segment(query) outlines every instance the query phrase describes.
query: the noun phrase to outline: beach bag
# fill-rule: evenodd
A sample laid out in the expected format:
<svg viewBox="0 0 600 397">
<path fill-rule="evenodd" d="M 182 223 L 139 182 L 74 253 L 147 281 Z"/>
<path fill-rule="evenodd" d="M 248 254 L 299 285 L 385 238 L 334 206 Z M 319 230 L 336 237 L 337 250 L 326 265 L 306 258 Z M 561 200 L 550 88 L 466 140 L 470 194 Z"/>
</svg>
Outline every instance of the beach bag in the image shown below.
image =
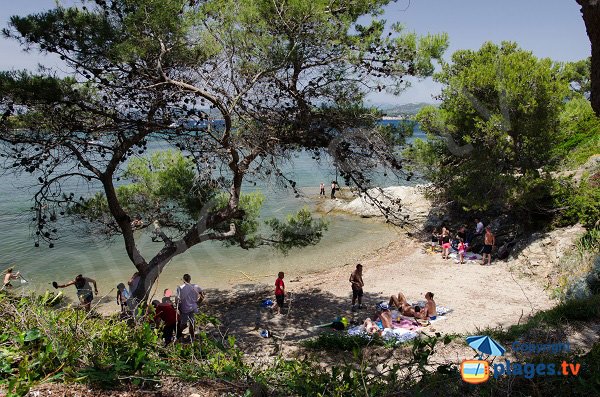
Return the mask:
<svg viewBox="0 0 600 397">
<path fill-rule="evenodd" d="M 348 321 L 346 317 L 338 317 L 331 323 L 331 327 L 336 330 L 343 330 L 348 327 L 349 322 Z"/>
<path fill-rule="evenodd" d="M 273 306 L 274 304 L 274 302 L 270 299 L 264 299 L 261 303 L 261 307 L 265 307 L 264 308 Z"/>
</svg>

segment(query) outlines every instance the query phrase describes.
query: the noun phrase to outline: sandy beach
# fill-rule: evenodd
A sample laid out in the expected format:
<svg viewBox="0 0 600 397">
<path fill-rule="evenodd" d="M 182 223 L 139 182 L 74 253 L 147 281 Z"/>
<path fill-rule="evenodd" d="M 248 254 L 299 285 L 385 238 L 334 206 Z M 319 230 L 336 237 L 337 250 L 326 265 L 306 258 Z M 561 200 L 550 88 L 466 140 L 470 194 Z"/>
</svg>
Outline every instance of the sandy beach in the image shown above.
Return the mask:
<svg viewBox="0 0 600 397">
<path fill-rule="evenodd" d="M 193 278 L 208 294 L 200 310 L 218 318 L 221 325 L 208 331 L 224 335 L 234 335 L 243 351 L 257 355 L 271 355 L 285 346 L 289 347 L 304 339 L 318 335 L 324 329 L 314 329 L 316 325 L 327 323 L 339 316 L 345 316 L 354 324 L 362 324 L 364 319 L 374 314 L 375 305 L 381 301 L 389 301 L 391 295 L 401 292 L 412 302 L 423 300 L 426 292 L 433 291 L 437 305 L 453 309 L 443 319 L 419 330 L 426 333 L 437 332 L 444 334 L 473 334 L 486 327 L 505 327 L 525 321 L 536 312 L 553 307 L 556 303 L 544 288 L 544 275 L 526 275 L 518 265 L 519 257 L 504 261 L 494 261 L 491 266 L 481 266 L 479 261 L 469 261 L 465 264 L 459 264 L 453 259 L 443 260 L 440 253 L 430 253 L 429 243 L 408 236 L 402 228 L 389 227 L 386 237 L 391 243 L 382 243 L 378 249 L 360 245 L 350 247 L 328 259 L 327 264 L 311 267 L 324 269 L 316 272 L 307 272 L 308 266 L 280 263 L 285 272 L 286 289 L 290 296 L 281 315 L 276 315 L 260 305 L 264 299 L 274 299 L 275 269 L 271 268 L 260 276 L 242 271 L 238 279 L 218 288 Z M 417 188 L 397 187 L 387 191 L 401 197 L 412 211 L 412 219 L 423 219 L 430 207 Z M 351 288 L 348 280 L 357 263 L 363 264 L 364 296 L 362 310 L 351 311 Z M 328 210 L 341 210 L 356 215 L 361 215 L 371 207 L 368 201 L 358 198 L 349 200 L 327 200 Z M 114 297 L 110 294 L 97 303 L 96 310 L 105 315 L 117 312 Z M 163 289 L 156 287 L 152 299 L 161 299 Z M 261 338 L 260 330 L 268 330 L 275 338 Z"/>
<path fill-rule="evenodd" d="M 350 321 L 360 322 L 374 313 L 374 305 L 381 300 L 389 300 L 390 295 L 402 291 L 409 301 L 423 300 L 427 291 L 434 292 L 437 304 L 453 309 L 444 319 L 422 328 L 422 332 L 459 333 L 476 333 L 478 329 L 489 327 L 504 327 L 525 321 L 527 317 L 540 310 L 551 308 L 556 302 L 550 299 L 540 283 L 532 278 L 525 278 L 511 271 L 510 262 L 493 262 L 491 266 L 480 266 L 478 262 L 460 265 L 453 260 L 443 260 L 440 254 L 429 254 L 421 243 L 406 237 L 402 237 L 388 246 L 360 259 L 364 267 L 365 294 L 362 309 L 353 313 L 351 309 L 351 292 L 348 278 L 356 263 L 342 264 L 336 268 L 313 274 L 285 274 L 286 288 L 292 294 L 287 306 L 279 316 L 259 306 L 264 298 L 273 298 L 273 288 L 267 283 L 238 284 L 227 290 L 208 290 L 207 300 L 202 306 L 203 311 L 217 317 L 222 322 L 218 332 L 234 335 L 244 351 L 260 355 L 267 355 L 279 350 L 282 343 L 294 345 L 300 340 L 317 335 L 323 330 L 311 328 L 331 321 L 338 316 L 346 316 Z M 275 338 L 261 338 L 259 332 L 266 328 Z"/>
</svg>

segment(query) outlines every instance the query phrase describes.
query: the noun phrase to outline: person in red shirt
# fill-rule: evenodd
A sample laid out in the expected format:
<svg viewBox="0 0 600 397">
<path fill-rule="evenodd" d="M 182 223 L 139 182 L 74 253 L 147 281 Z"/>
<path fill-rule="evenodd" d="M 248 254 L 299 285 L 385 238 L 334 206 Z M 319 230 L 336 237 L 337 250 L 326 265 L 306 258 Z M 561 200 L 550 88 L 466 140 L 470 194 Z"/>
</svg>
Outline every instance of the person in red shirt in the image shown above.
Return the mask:
<svg viewBox="0 0 600 397">
<path fill-rule="evenodd" d="M 155 313 L 154 320 L 157 327 L 159 327 L 163 322 L 163 337 L 165 341 L 165 346 L 172 342 L 178 319 L 177 312 L 173 305 L 168 298 L 163 298 L 163 302 L 161 304 L 158 300 L 154 300 L 152 303 L 155 309 Z"/>
<path fill-rule="evenodd" d="M 276 304 L 273 309 L 275 313 L 280 314 L 282 308 L 284 303 L 285 291 L 285 284 L 283 280 L 284 276 L 284 272 L 279 272 L 278 277 L 275 282 L 275 292 Z"/>
</svg>

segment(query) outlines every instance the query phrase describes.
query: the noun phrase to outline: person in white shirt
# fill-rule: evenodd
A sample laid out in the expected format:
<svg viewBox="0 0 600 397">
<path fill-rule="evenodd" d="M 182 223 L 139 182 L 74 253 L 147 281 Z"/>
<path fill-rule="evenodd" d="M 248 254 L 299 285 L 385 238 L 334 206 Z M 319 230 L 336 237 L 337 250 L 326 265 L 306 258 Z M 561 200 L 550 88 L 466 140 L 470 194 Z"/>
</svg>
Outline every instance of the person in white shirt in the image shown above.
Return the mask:
<svg viewBox="0 0 600 397">
<path fill-rule="evenodd" d="M 479 219 L 475 219 L 476 223 L 476 227 L 475 234 L 477 235 L 481 235 L 483 232 L 484 228 L 484 224 Z"/>
<path fill-rule="evenodd" d="M 198 301 L 202 294 L 202 290 L 197 284 L 191 284 L 191 276 L 188 274 L 184 274 L 183 279 L 184 283 L 177 287 L 177 295 L 176 300 L 180 315 L 179 328 L 177 331 L 177 337 L 180 338 L 184 330 L 189 326 L 189 333 L 192 340 L 194 339 L 195 333 L 195 314 L 198 313 Z"/>
<path fill-rule="evenodd" d="M 475 237 L 483 235 L 484 229 L 484 225 L 479 218 L 475 218 L 476 228 L 475 227 L 475 232 L 470 233 L 467 235 L 466 242 L 467 246 L 470 246 L 472 241 Z"/>
</svg>

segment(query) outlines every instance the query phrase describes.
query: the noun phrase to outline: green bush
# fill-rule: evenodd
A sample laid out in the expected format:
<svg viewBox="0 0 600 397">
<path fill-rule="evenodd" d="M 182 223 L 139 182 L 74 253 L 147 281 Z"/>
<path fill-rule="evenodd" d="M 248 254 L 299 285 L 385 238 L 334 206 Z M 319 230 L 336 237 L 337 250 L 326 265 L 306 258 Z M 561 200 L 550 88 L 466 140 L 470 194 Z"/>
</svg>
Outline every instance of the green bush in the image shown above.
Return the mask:
<svg viewBox="0 0 600 397">
<path fill-rule="evenodd" d="M 586 227 L 591 228 L 595 227 L 600 218 L 600 184 L 597 179 L 600 174 L 596 173 L 593 177 L 585 177 L 577 184 L 570 179 L 560 179 L 555 182 L 553 190 L 554 203 L 554 207 L 561 210 L 557 212 L 556 222 L 557 226 L 563 226 L 580 223 Z"/>
<path fill-rule="evenodd" d="M 117 316 L 109 318 L 94 317 L 78 309 L 48 307 L 47 303 L 59 301 L 49 294 L 19 298 L 0 292 L 0 389 L 5 389 L 8 396 L 20 396 L 26 394 L 30 387 L 40 382 L 53 381 L 69 382 L 78 381 L 100 386 L 117 387 L 123 382 L 141 386 L 150 386 L 159 381 L 162 375 L 173 375 L 188 379 L 216 378 L 225 379 L 243 379 L 248 372 L 248 367 L 243 363 L 241 352 L 234 347 L 234 338 L 214 339 L 201 331 L 193 344 L 187 345 L 176 344 L 165 348 L 157 330 L 141 318 L 136 322 L 120 320 Z M 215 322 L 213 318 L 200 316 L 198 323 Z"/>
<path fill-rule="evenodd" d="M 370 345 L 383 345 L 383 339 L 375 336 L 372 338 L 360 335 L 350 335 L 340 332 L 325 332 L 314 338 L 305 341 L 301 344 L 310 349 L 330 351 L 352 351 L 355 349 L 360 349 Z"/>
<path fill-rule="evenodd" d="M 561 113 L 559 117 L 561 134 L 561 142 L 554 150 L 555 155 L 563 160 L 566 166 L 571 168 L 579 166 L 587 161 L 591 155 L 599 153 L 600 143 L 600 119 L 594 113 L 588 100 L 580 96 L 577 96 L 565 104 L 565 108 Z"/>
<path fill-rule="evenodd" d="M 381 339 L 371 343 L 366 339 L 347 336 L 341 333 L 327 333 L 305 344 L 320 350 L 343 347 L 353 352 L 332 365 L 324 366 L 318 357 L 280 359 L 260 367 L 245 363 L 242 352 L 236 349 L 234 338 L 213 338 L 205 332 L 199 332 L 194 344 L 175 344 L 164 348 L 158 332 L 145 322 L 129 323 L 115 318 L 90 318 L 82 311 L 69 308 L 52 308 L 39 303 L 48 302 L 47 297 L 14 298 L 6 294 L 0 294 L 0 386 L 8 396 L 23 396 L 34 385 L 41 382 L 84 382 L 91 385 L 118 388 L 125 383 L 147 387 L 161 381 L 163 376 L 173 376 L 185 381 L 200 382 L 210 379 L 212 384 L 221 383 L 238 395 L 309 396 L 404 395 L 434 396 L 497 395 L 509 388 L 517 395 L 544 395 L 551 392 L 555 395 L 592 395 L 600 385 L 600 344 L 593 345 L 589 353 L 578 356 L 574 351 L 564 358 L 582 365 L 580 376 L 561 379 L 541 377 L 528 381 L 518 378 L 493 379 L 476 388 L 461 381 L 456 364 L 435 365 L 429 361 L 440 343 L 449 343 L 455 336 L 422 337 L 400 347 L 406 359 L 390 361 L 360 348 L 370 343 L 381 344 Z M 600 295 L 589 299 L 564 303 L 551 310 L 538 313 L 526 324 L 513 327 L 506 331 L 488 330 L 498 341 L 512 341 L 542 327 L 559 326 L 571 320 L 597 320 L 600 316 Z M 201 326 L 215 320 L 202 315 L 199 320 Z"/>
</svg>

